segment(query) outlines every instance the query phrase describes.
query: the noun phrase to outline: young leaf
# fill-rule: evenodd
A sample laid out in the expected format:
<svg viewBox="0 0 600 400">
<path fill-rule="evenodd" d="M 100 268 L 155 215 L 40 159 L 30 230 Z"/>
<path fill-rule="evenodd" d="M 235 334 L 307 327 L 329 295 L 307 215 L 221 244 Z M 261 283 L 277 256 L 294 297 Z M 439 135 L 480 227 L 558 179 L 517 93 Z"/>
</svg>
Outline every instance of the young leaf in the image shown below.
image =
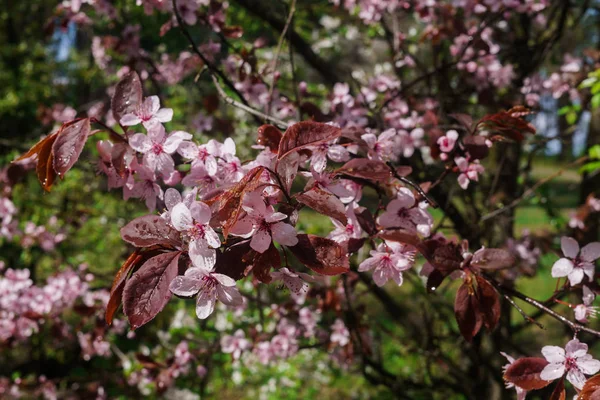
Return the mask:
<svg viewBox="0 0 600 400">
<path fill-rule="evenodd" d="M 515 257 L 509 252 L 503 249 L 498 249 L 491 248 L 487 249 L 482 249 L 475 252 L 472 259 L 471 263 L 482 269 L 493 270 L 508 268 L 514 265 L 516 261 Z"/>
<path fill-rule="evenodd" d="M 120 231 L 123 240 L 137 247 L 147 247 L 155 245 L 176 245 L 180 243 L 179 233 L 170 227 L 164 219 L 157 215 L 146 215 L 133 220 L 123 227 Z"/>
<path fill-rule="evenodd" d="M 378 237 L 385 240 L 393 241 L 414 246 L 418 246 L 421 242 L 421 239 L 415 233 L 400 229 L 386 229 L 388 230 L 383 230 L 378 233 L 377 236 Z"/>
<path fill-rule="evenodd" d="M 318 273 L 324 275 L 338 275 L 349 271 L 349 261 L 342 246 L 332 240 L 313 235 L 298 234 L 298 245 L 288 248 L 297 258 L 301 262 L 309 268 Z"/>
<path fill-rule="evenodd" d="M 306 192 L 296 195 L 296 199 L 301 203 L 324 215 L 335 218 L 343 224 L 347 224 L 347 218 L 344 205 L 337 196 L 318 187 L 315 187 Z"/>
<path fill-rule="evenodd" d="M 483 320 L 479 309 L 479 305 L 472 286 L 464 282 L 459 288 L 456 295 L 454 309 L 457 322 L 461 333 L 468 342 L 472 341 L 473 337 L 477 334 L 481 327 Z"/>
<path fill-rule="evenodd" d="M 271 243 L 270 247 L 265 252 L 261 253 L 257 253 L 254 258 L 252 265 L 252 272 L 259 281 L 267 284 L 271 282 L 272 280 L 270 273 L 271 268 L 276 269 L 280 268 L 281 264 L 280 254 L 276 247 Z"/>
<path fill-rule="evenodd" d="M 270 151 L 277 154 L 280 142 L 283 135 L 279 129 L 272 125 L 262 125 L 262 126 L 258 128 L 257 144 L 262 146 L 269 147 Z"/>
<path fill-rule="evenodd" d="M 463 126 L 467 132 L 467 133 L 471 133 L 473 124 L 473 119 L 470 115 L 459 113 L 453 113 L 455 114 L 450 114 L 448 115 L 460 123 L 459 124 Z"/>
<path fill-rule="evenodd" d="M 585 383 L 581 391 L 578 396 L 578 400 L 600 400 L 600 374 L 597 374 L 588 379 Z"/>
<path fill-rule="evenodd" d="M 290 126 L 285 132 L 279 144 L 278 155 L 278 160 L 280 160 L 288 154 L 294 151 L 298 151 L 310 146 L 328 142 L 340 136 L 342 132 L 340 128 L 328 124 L 311 121 L 303 121 Z"/>
<path fill-rule="evenodd" d="M 86 118 L 69 122 L 62 127 L 58 133 L 57 137 L 52 146 L 53 162 L 53 167 L 56 173 L 61 177 L 73 166 L 79 157 L 90 133 L 90 119 Z"/>
<path fill-rule="evenodd" d="M 505 372 L 504 379 L 525 390 L 534 390 L 544 388 L 552 382 L 543 380 L 539 376 L 548 363 L 546 359 L 538 357 L 527 357 L 518 359 L 509 366 Z"/>
<path fill-rule="evenodd" d="M 550 400 L 565 400 L 566 398 L 566 392 L 564 384 L 564 377 L 558 381 L 558 382 L 549 399 Z M 582 397 L 578 397 L 578 399 L 580 398 Z"/>
<path fill-rule="evenodd" d="M 36 166 L 36 172 L 40 183 L 45 191 L 49 192 L 55 180 L 57 174 L 53 167 L 53 161 L 52 148 L 54 143 L 57 138 L 58 133 L 55 133 L 47 138 L 39 149 L 37 165 Z"/>
<path fill-rule="evenodd" d="M 483 159 L 487 157 L 489 153 L 489 148 L 486 143 L 487 138 L 482 136 L 467 136 L 463 138 L 463 144 L 467 152 L 468 152 L 472 159 Z"/>
<path fill-rule="evenodd" d="M 135 71 L 131 71 L 124 76 L 116 86 L 114 94 L 111 101 L 111 107 L 115 120 L 119 122 L 124 114 L 133 113 L 141 102 L 143 94 L 141 81 L 138 75 Z"/>
<path fill-rule="evenodd" d="M 371 212 L 366 208 L 364 208 L 360 211 L 355 210 L 355 215 L 362 229 L 370 235 L 375 235 L 377 232 L 377 227 L 376 222 Z"/>
<path fill-rule="evenodd" d="M 254 252 L 250 246 L 250 240 L 246 240 L 226 247 L 222 252 L 217 251 L 217 258 L 215 266 L 215 272 L 226 275 L 236 280 L 241 279 L 246 276 L 245 272 L 252 263 L 253 261 Z"/>
<path fill-rule="evenodd" d="M 164 307 L 172 296 L 168 286 L 178 273 L 178 264 L 181 252 L 175 251 L 160 254 L 147 260 L 142 266 L 126 283 L 123 294 L 123 308 L 132 328 L 134 330 L 145 324 L 154 318 Z"/>
<path fill-rule="evenodd" d="M 499 297 L 496 291 L 491 284 L 481 277 L 477 276 L 479 308 L 483 318 L 483 324 L 489 332 L 493 331 L 498 324 L 501 312 Z"/>
<path fill-rule="evenodd" d="M 365 158 L 355 158 L 349 161 L 336 171 L 338 174 L 342 174 L 354 177 L 377 181 L 384 181 L 391 177 L 391 171 L 387 164 L 381 161 L 364 159 Z"/>
</svg>

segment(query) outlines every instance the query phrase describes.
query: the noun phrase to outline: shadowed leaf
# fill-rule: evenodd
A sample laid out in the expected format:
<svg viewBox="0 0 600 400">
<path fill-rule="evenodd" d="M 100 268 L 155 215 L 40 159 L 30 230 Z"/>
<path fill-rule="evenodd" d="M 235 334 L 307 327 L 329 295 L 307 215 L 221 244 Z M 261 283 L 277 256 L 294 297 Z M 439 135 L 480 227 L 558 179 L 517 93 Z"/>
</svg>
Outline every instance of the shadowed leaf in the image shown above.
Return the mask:
<svg viewBox="0 0 600 400">
<path fill-rule="evenodd" d="M 324 275 L 337 275 L 349 271 L 349 261 L 342 246 L 332 240 L 313 235 L 298 234 L 298 245 L 289 248 L 298 259 L 301 262 L 309 268 L 318 273 Z"/>
<path fill-rule="evenodd" d="M 58 133 L 57 137 L 52 146 L 53 162 L 53 168 L 59 176 L 63 177 L 66 172 L 71 169 L 79 157 L 90 133 L 90 122 L 89 118 L 72 121 L 64 125 Z"/>
<path fill-rule="evenodd" d="M 325 143 L 337 138 L 341 135 L 341 129 L 337 127 L 323 123 L 311 121 L 303 121 L 290 126 L 285 132 L 279 144 L 278 155 L 278 161 L 291 152 L 300 150 L 309 146 Z"/>
<path fill-rule="evenodd" d="M 539 376 L 548 363 L 546 359 L 538 357 L 527 357 L 518 359 L 509 366 L 505 372 L 504 379 L 526 390 L 531 390 L 540 389 L 550 384 L 552 382 L 543 380 Z"/>
<path fill-rule="evenodd" d="M 133 71 L 126 74 L 119 82 L 116 86 L 114 94 L 111 101 L 111 107 L 115 121 L 120 121 L 122 117 L 126 114 L 134 112 L 139 104 L 141 104 L 143 94 L 141 81 L 138 75 L 135 71 Z"/>
</svg>

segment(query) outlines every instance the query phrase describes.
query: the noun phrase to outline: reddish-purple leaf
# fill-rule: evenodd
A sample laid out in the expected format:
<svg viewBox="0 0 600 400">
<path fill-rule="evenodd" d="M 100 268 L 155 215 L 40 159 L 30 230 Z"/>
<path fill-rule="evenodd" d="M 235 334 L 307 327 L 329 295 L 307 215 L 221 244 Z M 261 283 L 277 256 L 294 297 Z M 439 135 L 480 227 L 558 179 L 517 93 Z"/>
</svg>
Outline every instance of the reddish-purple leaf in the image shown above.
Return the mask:
<svg viewBox="0 0 600 400">
<path fill-rule="evenodd" d="M 361 227 L 365 232 L 371 236 L 377 234 L 377 226 L 374 218 L 371 212 L 367 208 L 363 208 L 363 209 L 357 213 L 355 209 L 355 215 Z"/>
<path fill-rule="evenodd" d="M 306 192 L 296 195 L 296 199 L 301 203 L 324 215 L 334 218 L 346 225 L 347 223 L 347 218 L 344 205 L 337 196 L 318 187 L 315 187 Z"/>
<path fill-rule="evenodd" d="M 566 390 L 564 384 L 564 377 L 558 381 L 558 382 L 549 399 L 550 400 L 565 400 L 566 398 Z M 577 398 L 580 399 L 579 395 Z"/>
<path fill-rule="evenodd" d="M 385 240 L 393 241 L 414 246 L 419 246 L 421 240 L 416 233 L 400 229 L 390 229 L 386 230 L 383 230 L 378 233 L 377 236 L 378 237 Z"/>
<path fill-rule="evenodd" d="M 597 374 L 588 379 L 585 383 L 581 391 L 578 396 L 578 400 L 600 400 L 600 374 Z"/>
<path fill-rule="evenodd" d="M 134 153 L 132 148 L 127 143 L 123 143 L 119 142 L 114 144 L 112 149 L 111 156 L 111 162 L 115 170 L 121 177 L 125 177 L 128 171 L 128 166 L 134 157 Z"/>
<path fill-rule="evenodd" d="M 270 151 L 274 153 L 277 153 L 280 142 L 283 135 L 279 129 L 272 125 L 262 125 L 258 130 L 257 144 L 262 146 L 269 147 Z"/>
<path fill-rule="evenodd" d="M 243 28 L 240 26 L 226 26 L 221 29 L 221 31 L 225 37 L 230 38 L 241 38 L 243 34 Z"/>
<path fill-rule="evenodd" d="M 135 71 L 131 71 L 124 76 L 116 86 L 114 94 L 111 101 L 111 107 L 115 121 L 120 121 L 124 114 L 133 113 L 138 106 L 142 101 L 143 94 L 141 81 L 138 75 Z"/>
<path fill-rule="evenodd" d="M 176 245 L 180 243 L 179 233 L 168 225 L 166 221 L 161 217 L 157 215 L 146 215 L 133 220 L 123 227 L 120 231 L 122 238 L 129 243 L 137 247 L 147 247 L 155 245 Z"/>
<path fill-rule="evenodd" d="M 347 242 L 347 245 L 348 253 L 351 254 L 358 252 L 363 246 L 367 239 L 365 238 L 349 238 Z"/>
<path fill-rule="evenodd" d="M 298 234 L 298 245 L 289 248 L 292 253 L 306 266 L 316 272 L 323 275 L 338 275 L 349 271 L 349 261 L 344 248 L 334 241 L 329 239 L 313 235 Z"/>
<path fill-rule="evenodd" d="M 467 136 L 463 138 L 463 144 L 467 152 L 468 152 L 472 159 L 483 159 L 487 157 L 489 153 L 489 148 L 486 143 L 488 139 L 482 136 Z"/>
<path fill-rule="evenodd" d="M 433 257 L 429 260 L 435 268 L 445 273 L 449 273 L 460 268 L 462 263 L 463 259 L 460 246 L 453 243 L 448 243 L 438 247 L 433 251 Z"/>
<path fill-rule="evenodd" d="M 506 250 L 502 249 L 488 248 L 490 249 L 482 249 L 477 251 L 473 256 L 471 263 L 482 269 L 491 270 L 495 270 L 512 267 L 516 261 L 515 257 L 511 253 Z"/>
<path fill-rule="evenodd" d="M 178 264 L 181 252 L 177 251 L 160 254 L 148 260 L 132 276 L 126 283 L 123 294 L 123 309 L 128 319 L 132 329 L 136 329 L 153 319 L 164 307 L 168 302 L 172 296 L 169 287 L 170 283 L 178 275 Z"/>
<path fill-rule="evenodd" d="M 252 272 L 259 281 L 267 284 L 271 282 L 272 278 L 270 274 L 270 269 L 277 269 L 281 267 L 281 261 L 279 252 L 275 246 L 272 244 L 265 252 L 256 254 L 252 263 Z"/>
<path fill-rule="evenodd" d="M 341 135 L 341 129 L 337 127 L 323 123 L 311 121 L 303 121 L 295 124 L 287 128 L 279 144 L 278 155 L 278 160 L 280 160 L 288 154 L 294 151 L 298 151 L 307 147 L 328 142 L 335 139 Z"/>
<path fill-rule="evenodd" d="M 342 174 L 354 177 L 377 181 L 384 181 L 391 177 L 391 171 L 387 164 L 381 161 L 365 159 L 366 158 L 355 158 L 349 161 L 336 171 L 338 174 Z"/>
<path fill-rule="evenodd" d="M 245 241 L 225 247 L 225 249 L 221 252 L 217 251 L 217 258 L 215 268 L 215 272 L 227 275 L 233 279 L 238 280 L 246 276 L 245 272 L 250 265 L 252 265 L 254 253 L 250 246 L 250 240 L 245 240 Z"/>
<path fill-rule="evenodd" d="M 479 305 L 472 286 L 464 282 L 459 288 L 456 295 L 454 309 L 457 322 L 461 333 L 468 342 L 471 342 L 473 338 L 478 332 L 482 325 L 482 317 L 479 310 Z"/>
<path fill-rule="evenodd" d="M 397 175 L 403 177 L 405 177 L 411 174 L 412 172 L 412 167 L 408 166 L 396 166 L 395 169 Z"/>
<path fill-rule="evenodd" d="M 110 296 L 105 313 L 105 319 L 108 325 L 111 325 L 115 313 L 121 303 L 123 290 L 129 273 L 135 266 L 142 257 L 139 249 L 136 249 L 127 259 L 115 276 L 110 292 Z"/>
<path fill-rule="evenodd" d="M 73 166 L 79 157 L 90 133 L 90 122 L 89 118 L 85 118 L 69 122 L 62 127 L 52 147 L 53 159 L 53 167 L 57 174 L 61 177 Z"/>
<path fill-rule="evenodd" d="M 482 315 L 484 325 L 488 331 L 493 331 L 499 322 L 501 311 L 499 298 L 497 293 L 491 284 L 487 282 L 484 278 L 477 276 L 479 308 Z"/>
<path fill-rule="evenodd" d="M 51 135 L 45 139 L 41 147 L 39 148 L 38 159 L 36 167 L 36 172 L 40 183 L 45 191 L 49 192 L 56 178 L 57 174 L 53 167 L 53 160 L 52 149 L 53 145 L 56 140 L 58 133 Z"/>
<path fill-rule="evenodd" d="M 473 124 L 473 120 L 471 116 L 466 114 L 458 113 L 454 113 L 456 114 L 449 114 L 449 116 L 453 118 L 457 121 L 461 124 L 469 134 L 472 130 Z"/>
<path fill-rule="evenodd" d="M 518 359 L 509 366 L 505 372 L 504 377 L 505 380 L 514 384 L 525 390 L 534 390 L 543 388 L 550 384 L 550 381 L 546 381 L 541 379 L 540 375 L 543 369 L 548 365 L 548 361 L 546 359 L 538 357 L 527 357 Z"/>
<path fill-rule="evenodd" d="M 497 114 L 487 115 L 478 122 L 477 126 L 482 125 L 485 130 L 493 132 L 509 138 L 519 142 L 523 141 L 525 133 L 535 134 L 536 130 L 531 124 L 521 118 L 521 117 L 530 113 L 528 110 L 521 106 L 519 107 L 515 107 L 508 111 L 496 113 Z"/>
<path fill-rule="evenodd" d="M 428 276 L 427 278 L 426 287 L 429 292 L 433 292 L 434 291 L 438 288 L 445 278 L 447 276 L 443 274 L 443 273 L 436 269 L 434 269 Z"/>
</svg>

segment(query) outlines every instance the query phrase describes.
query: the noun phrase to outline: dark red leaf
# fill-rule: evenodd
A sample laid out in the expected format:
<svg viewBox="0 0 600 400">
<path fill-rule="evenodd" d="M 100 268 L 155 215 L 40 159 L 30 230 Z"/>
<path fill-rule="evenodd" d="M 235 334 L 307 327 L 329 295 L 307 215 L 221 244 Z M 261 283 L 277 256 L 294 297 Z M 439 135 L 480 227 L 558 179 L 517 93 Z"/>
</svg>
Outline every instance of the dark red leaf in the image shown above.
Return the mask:
<svg viewBox="0 0 600 400">
<path fill-rule="evenodd" d="M 544 388 L 552 382 L 543 380 L 539 376 L 548 363 L 546 359 L 538 357 L 527 357 L 518 359 L 509 366 L 505 372 L 504 377 L 505 380 L 514 384 L 525 390 L 534 390 Z"/>
<path fill-rule="evenodd" d="M 318 187 L 315 187 L 306 192 L 296 195 L 296 199 L 301 203 L 324 215 L 335 218 L 336 219 L 345 225 L 347 224 L 347 217 L 345 211 L 345 206 L 337 196 Z"/>
<path fill-rule="evenodd" d="M 433 292 L 434 291 L 438 288 L 445 278 L 447 276 L 443 274 L 443 273 L 436 269 L 434 269 L 428 276 L 427 278 L 426 287 L 429 292 Z"/>
<path fill-rule="evenodd" d="M 359 178 L 378 181 L 384 181 L 391 177 L 391 171 L 387 164 L 381 161 L 374 160 L 370 160 L 363 158 L 355 158 L 349 161 L 336 171 L 337 173 Z"/>
<path fill-rule="evenodd" d="M 45 191 L 49 192 L 56 178 L 57 174 L 53 167 L 53 161 L 52 148 L 58 134 L 58 132 L 46 138 L 39 150 L 36 168 L 36 172 L 40 183 Z"/>
<path fill-rule="evenodd" d="M 228 246 L 221 252 L 217 251 L 217 258 L 215 268 L 215 272 L 227 275 L 233 279 L 238 280 L 246 276 L 245 271 L 253 263 L 254 252 L 250 246 L 250 239 L 242 242 Z"/>
<path fill-rule="evenodd" d="M 278 155 L 278 160 L 280 160 L 291 152 L 300 150 L 310 146 L 316 145 L 328 142 L 335 139 L 341 135 L 341 129 L 337 127 L 323 123 L 311 121 L 304 121 L 295 124 L 287 128 L 279 144 Z"/>
<path fill-rule="evenodd" d="M 578 400 L 600 400 L 600 374 L 597 374 L 588 379 L 585 383 L 581 391 L 578 396 Z"/>
<path fill-rule="evenodd" d="M 405 177 L 411 174 L 412 172 L 412 167 L 408 166 L 396 166 L 395 169 L 397 175 L 403 177 Z"/>
<path fill-rule="evenodd" d="M 313 235 L 298 234 L 298 245 L 289 248 L 292 253 L 306 266 L 316 272 L 323 275 L 337 275 L 349 271 L 349 261 L 342 246 L 332 240 Z"/>
<path fill-rule="evenodd" d="M 473 126 L 473 120 L 471 116 L 466 114 L 458 113 L 454 113 L 456 114 L 450 114 L 448 115 L 460 123 L 459 124 L 463 126 L 468 133 L 471 133 Z"/>
<path fill-rule="evenodd" d="M 111 162 L 115 170 L 121 177 L 125 177 L 128 171 L 128 166 L 134 157 L 134 153 L 132 148 L 127 143 L 123 143 L 119 142 L 114 144 L 112 149 L 111 156 Z"/>
<path fill-rule="evenodd" d="M 377 231 L 377 228 L 375 220 L 371 212 L 367 208 L 363 208 L 363 209 L 357 213 L 355 209 L 355 215 L 361 227 L 367 234 L 371 235 L 375 235 Z"/>
<path fill-rule="evenodd" d="M 105 319 L 108 325 L 111 325 L 115 313 L 122 301 L 122 295 L 126 280 L 129 275 L 129 273 L 138 263 L 142 257 L 139 249 L 136 249 L 127 259 L 116 274 L 111 288 L 109 301 L 105 313 Z"/>
<path fill-rule="evenodd" d="M 53 161 L 53 167 L 57 174 L 62 177 L 75 163 L 79 157 L 90 133 L 90 122 L 89 118 L 85 118 L 69 122 L 63 126 L 58 133 L 57 138 L 54 142 L 52 147 Z"/>
<path fill-rule="evenodd" d="M 433 257 L 429 260 L 433 267 L 444 273 L 449 273 L 460 268 L 463 260 L 462 254 L 460 246 L 453 243 L 447 243 L 436 248 L 433 252 Z"/>
<path fill-rule="evenodd" d="M 178 275 L 178 264 L 181 253 L 180 251 L 163 253 L 147 260 L 132 276 L 126 283 L 123 294 L 123 309 L 128 319 L 132 329 L 136 329 L 153 319 L 164 307 L 168 302 L 172 296 L 169 287 L 170 283 Z"/>
<path fill-rule="evenodd" d="M 270 274 L 270 269 L 278 269 L 281 265 L 281 261 L 279 252 L 275 246 L 272 243 L 269 248 L 265 252 L 256 254 L 252 263 L 252 272 L 259 281 L 267 284 L 271 282 L 272 278 Z"/>
<path fill-rule="evenodd" d="M 472 286 L 464 282 L 459 288 L 456 295 L 454 309 L 457 322 L 461 333 L 468 342 L 471 342 L 473 338 L 478 332 L 482 325 L 482 317 L 479 311 L 479 307 L 477 299 Z"/>
<path fill-rule="evenodd" d="M 283 135 L 279 129 L 272 125 L 262 125 L 258 130 L 257 144 L 262 146 L 269 147 L 272 153 L 277 153 L 280 142 Z"/>
<path fill-rule="evenodd" d="M 490 249 L 482 249 L 477 251 L 473 256 L 471 263 L 482 269 L 493 270 L 508 268 L 512 266 L 516 263 L 516 259 L 511 253 L 506 250 L 502 249 L 488 248 Z"/>
<path fill-rule="evenodd" d="M 243 34 L 243 30 L 241 26 L 227 26 L 223 28 L 222 27 L 221 31 L 225 37 L 230 38 L 241 38 Z"/>
<path fill-rule="evenodd" d="M 565 400 L 566 398 L 566 392 L 564 384 L 564 377 L 563 376 L 558 382 L 549 399 L 550 400 Z M 578 396 L 578 399 L 582 398 Z"/>
<path fill-rule="evenodd" d="M 536 130 L 532 125 L 523 119 L 519 118 L 530 113 L 524 107 L 516 107 L 506 112 L 501 112 L 491 115 L 487 115 L 479 121 L 477 125 L 482 125 L 484 129 L 502 135 L 518 142 L 521 142 L 524 138 L 524 133 L 535 134 Z"/>
<path fill-rule="evenodd" d="M 259 186 L 262 173 L 265 169 L 261 165 L 249 171 L 238 183 L 229 190 L 214 198 L 206 202 L 212 205 L 214 222 L 222 227 L 224 237 L 227 238 L 230 229 L 237 221 L 242 209 L 241 206 L 244 194 L 253 191 Z"/>
<path fill-rule="evenodd" d="M 133 113 L 137 107 L 141 104 L 143 94 L 141 81 L 138 75 L 135 71 L 131 71 L 124 76 L 116 86 L 114 94 L 111 101 L 111 107 L 115 120 L 119 122 L 124 115 L 129 113 Z"/>
<path fill-rule="evenodd" d="M 483 278 L 477 275 L 479 309 L 482 315 L 484 325 L 488 331 L 493 331 L 498 324 L 501 312 L 499 297 L 493 286 Z"/>
<path fill-rule="evenodd" d="M 489 153 L 489 148 L 486 143 L 488 139 L 482 136 L 467 136 L 463 138 L 463 144 L 467 152 L 468 152 L 472 159 L 483 159 L 487 157 Z"/>
<path fill-rule="evenodd" d="M 366 241 L 368 239 L 364 238 L 351 238 L 347 241 L 347 245 L 348 253 L 350 254 L 358 252 L 362 247 Z"/>
<path fill-rule="evenodd" d="M 378 233 L 377 236 L 382 239 L 387 240 L 408 244 L 413 246 L 417 246 L 421 243 L 421 239 L 415 233 L 400 229 L 387 229 L 389 230 L 384 230 Z"/>
<path fill-rule="evenodd" d="M 179 233 L 168 225 L 166 221 L 161 217 L 157 215 L 146 215 L 133 220 L 123 227 L 120 231 L 123 240 L 137 247 L 147 247 L 155 245 L 176 245 L 180 243 Z"/>
</svg>

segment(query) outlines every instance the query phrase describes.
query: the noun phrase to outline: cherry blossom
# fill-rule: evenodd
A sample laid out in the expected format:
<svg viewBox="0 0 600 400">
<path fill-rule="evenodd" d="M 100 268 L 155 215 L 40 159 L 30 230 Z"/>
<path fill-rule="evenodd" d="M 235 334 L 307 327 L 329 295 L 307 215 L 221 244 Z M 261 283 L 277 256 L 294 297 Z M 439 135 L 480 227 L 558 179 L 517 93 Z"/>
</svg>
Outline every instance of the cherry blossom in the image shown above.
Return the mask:
<svg viewBox="0 0 600 400">
<path fill-rule="evenodd" d="M 157 198 L 162 200 L 164 194 L 162 189 L 156 181 L 156 176 L 154 171 L 144 165 L 137 165 L 136 161 L 135 169 L 135 173 L 129 176 L 127 182 L 124 186 L 123 194 L 124 200 L 128 200 L 130 198 L 140 198 L 144 200 L 149 211 L 154 211 L 156 208 Z"/>
<path fill-rule="evenodd" d="M 230 232 L 235 235 L 247 238 L 252 237 L 250 244 L 251 248 L 260 253 L 265 252 L 269 247 L 272 241 L 288 246 L 293 246 L 298 243 L 297 234 L 293 226 L 281 221 L 287 218 L 287 215 L 275 211 L 271 205 L 267 206 L 259 192 L 253 192 L 245 195 L 242 208 L 248 214 L 237 222 Z"/>
<path fill-rule="evenodd" d="M 600 242 L 594 242 L 585 246 L 580 250 L 579 245 L 575 239 L 568 237 L 561 237 L 561 247 L 564 257 L 555 262 L 552 268 L 552 277 L 558 278 L 567 276 L 571 285 L 576 285 L 582 282 L 585 273 L 592 282 L 594 279 L 594 261 L 600 258 Z"/>
<path fill-rule="evenodd" d="M 369 159 L 388 161 L 397 161 L 398 159 L 396 148 L 397 148 L 399 139 L 397 135 L 396 130 L 392 128 L 383 132 L 378 136 L 372 133 L 363 134 L 361 137 L 366 143 L 369 149 L 368 154 Z"/>
<path fill-rule="evenodd" d="M 221 338 L 220 342 L 222 351 L 225 353 L 232 354 L 233 359 L 236 360 L 240 358 L 242 352 L 250 348 L 250 343 L 245 337 L 244 330 L 239 329 L 232 335 L 226 335 Z"/>
<path fill-rule="evenodd" d="M 450 153 L 454 148 L 459 136 L 458 131 L 454 130 L 447 131 L 445 136 L 438 138 L 437 143 L 439 146 L 441 152 L 440 157 L 443 161 L 447 160 L 448 156 L 446 153 Z"/>
<path fill-rule="evenodd" d="M 156 125 L 161 123 L 165 123 L 171 121 L 173 114 L 173 110 L 169 108 L 160 108 L 160 101 L 158 96 L 151 96 L 144 99 L 144 100 L 133 113 L 126 114 L 121 118 L 120 123 L 124 126 L 133 126 L 142 123 L 146 129 L 150 129 Z"/>
<path fill-rule="evenodd" d="M 600 371 L 600 361 L 593 359 L 592 355 L 587 354 L 588 348 L 587 344 L 581 342 L 577 339 L 573 339 L 567 343 L 565 349 L 557 346 L 546 346 L 542 348 L 542 353 L 549 363 L 542 371 L 540 375 L 541 379 L 551 381 L 562 377 L 567 372 L 566 378 L 575 387 L 581 391 L 586 380 L 585 375 L 593 375 Z"/>
<path fill-rule="evenodd" d="M 583 303 L 578 305 L 574 308 L 575 319 L 583 323 L 588 323 L 588 317 L 596 317 L 598 313 L 597 307 L 592 306 L 593 301 L 594 301 L 596 296 L 594 292 L 587 286 L 583 284 L 583 299 L 582 297 Z"/>
<path fill-rule="evenodd" d="M 231 306 L 240 306 L 243 302 L 243 298 L 237 289 L 235 280 L 225 275 L 201 268 L 195 267 L 191 267 L 182 275 L 178 276 L 170 283 L 170 291 L 179 296 L 186 297 L 197 295 L 196 309 L 196 313 L 199 319 L 206 319 L 209 315 L 213 313 L 217 299 L 226 305 Z"/>
<path fill-rule="evenodd" d="M 141 133 L 136 134 L 130 138 L 129 142 L 131 147 L 144 155 L 143 159 L 143 163 L 153 171 L 158 171 L 163 176 L 169 176 L 174 170 L 174 162 L 171 155 L 177 150 L 181 143 L 192 138 L 189 133 L 181 131 L 174 132 L 167 136 L 164 127 L 160 124 L 152 125 L 148 130 L 148 136 Z"/>
<path fill-rule="evenodd" d="M 171 211 L 171 222 L 174 228 L 183 233 L 189 240 L 189 254 L 192 261 L 195 266 L 207 270 L 211 270 L 214 266 L 216 262 L 216 253 L 214 249 L 220 247 L 221 243 L 218 235 L 209 224 L 211 217 L 211 210 L 207 205 L 199 201 L 195 201 L 188 207 L 183 202 L 175 205 Z"/>
<path fill-rule="evenodd" d="M 415 207 L 415 198 L 413 193 L 407 188 L 401 187 L 398 192 L 397 197 L 388 204 L 385 211 L 378 219 L 378 223 L 385 228 L 401 228 L 417 232 L 425 236 L 429 236 L 433 222 L 432 218 L 427 211 L 419 206 Z"/>
<path fill-rule="evenodd" d="M 337 344 L 342 347 L 347 345 L 350 341 L 350 334 L 343 321 L 338 318 L 331 327 L 330 341 Z"/>
<path fill-rule="evenodd" d="M 389 279 L 393 279 L 399 287 L 403 282 L 402 272 L 412 268 L 414 261 L 415 251 L 404 245 L 394 242 L 380 244 L 376 250 L 370 250 L 370 257 L 366 259 L 359 265 L 358 270 L 360 272 L 368 271 L 374 269 L 373 274 L 373 280 L 379 286 L 383 286 Z"/>
<path fill-rule="evenodd" d="M 350 156 L 348 151 L 345 147 L 338 144 L 329 143 L 325 143 L 320 145 L 311 147 L 312 152 L 311 161 L 311 168 L 315 171 L 319 173 L 324 171 L 327 165 L 327 158 L 328 158 L 335 162 L 344 162 L 349 160 Z"/>
<path fill-rule="evenodd" d="M 283 267 L 271 273 L 271 277 L 275 280 L 281 280 L 286 287 L 293 293 L 298 294 L 307 292 L 309 287 L 308 283 L 306 281 L 311 279 L 310 275 L 302 273 L 297 273 L 290 271 L 287 267 Z"/>
<path fill-rule="evenodd" d="M 363 231 L 357 218 L 355 212 L 356 204 L 349 204 L 346 208 L 347 223 L 345 225 L 334 218 L 330 218 L 335 228 L 327 237 L 339 243 L 343 243 L 353 238 L 357 239 L 361 237 L 363 233 Z"/>
<path fill-rule="evenodd" d="M 465 157 L 456 157 L 455 162 L 460 172 L 458 179 L 459 184 L 462 189 L 466 189 L 469 185 L 470 181 L 478 181 L 478 175 L 484 172 L 484 168 L 479 162 L 479 160 L 475 160 L 471 162 Z"/>
</svg>

